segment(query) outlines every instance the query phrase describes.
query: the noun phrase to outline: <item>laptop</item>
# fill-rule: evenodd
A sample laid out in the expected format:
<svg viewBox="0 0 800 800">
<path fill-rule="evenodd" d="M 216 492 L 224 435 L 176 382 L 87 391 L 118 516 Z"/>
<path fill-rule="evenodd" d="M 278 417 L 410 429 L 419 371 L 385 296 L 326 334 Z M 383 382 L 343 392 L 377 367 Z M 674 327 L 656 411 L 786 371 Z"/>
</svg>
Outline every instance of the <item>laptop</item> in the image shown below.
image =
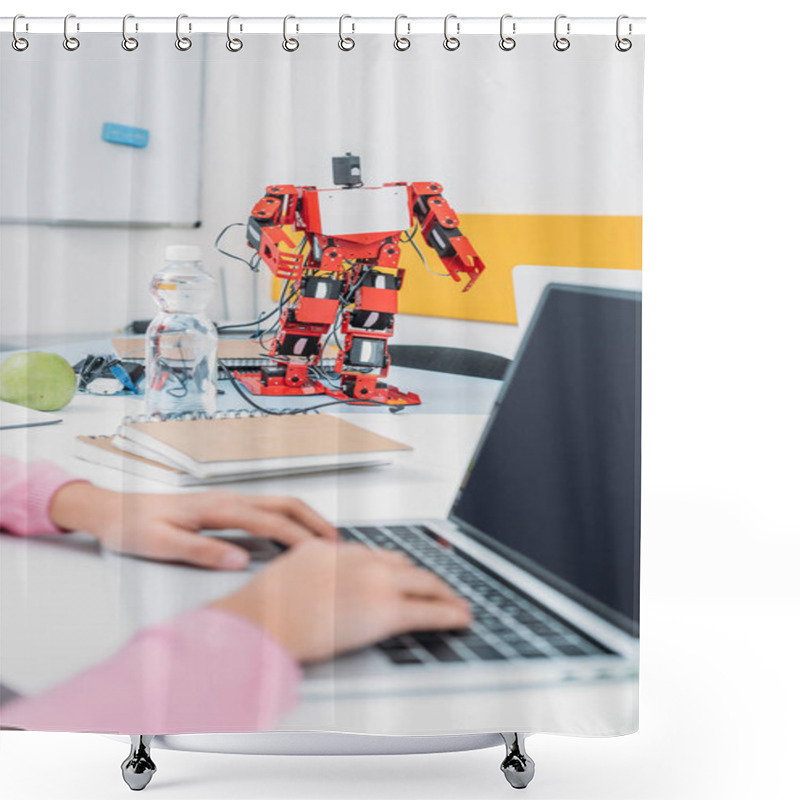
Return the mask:
<svg viewBox="0 0 800 800">
<path fill-rule="evenodd" d="M 390 694 L 423 688 L 446 691 L 527 686 L 560 681 L 595 681 L 633 678 L 638 672 L 640 498 L 641 296 L 639 292 L 551 283 L 545 288 L 446 518 L 346 524 L 339 530 L 344 539 L 405 552 L 414 562 L 433 571 L 473 603 L 474 624 L 467 630 L 404 635 L 305 669 L 303 696 Z"/>
</svg>

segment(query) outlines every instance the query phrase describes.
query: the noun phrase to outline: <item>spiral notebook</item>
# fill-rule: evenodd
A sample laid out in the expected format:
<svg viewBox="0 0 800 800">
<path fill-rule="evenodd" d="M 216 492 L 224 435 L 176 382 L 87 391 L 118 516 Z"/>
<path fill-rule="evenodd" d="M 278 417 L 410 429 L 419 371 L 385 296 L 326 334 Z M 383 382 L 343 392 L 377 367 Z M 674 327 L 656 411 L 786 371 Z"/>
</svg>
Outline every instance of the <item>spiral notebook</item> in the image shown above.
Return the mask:
<svg viewBox="0 0 800 800">
<path fill-rule="evenodd" d="M 77 437 L 74 455 L 82 460 L 128 473 L 178 486 L 189 486 L 220 482 L 221 479 L 203 479 L 195 477 L 177 467 L 125 451 L 114 445 L 112 436 L 82 436 Z"/>
<path fill-rule="evenodd" d="M 147 458 L 119 448 L 114 444 L 112 436 L 94 435 L 78 436 L 74 453 L 77 458 L 92 463 L 174 486 L 199 486 L 233 482 L 241 480 L 252 480 L 320 471 L 319 467 L 302 467 L 297 465 L 280 470 L 274 468 L 260 472 L 250 472 L 203 478 L 194 476 L 180 468 L 152 458 Z M 374 462 L 367 463 L 337 464 L 337 470 L 342 469 L 375 466 Z"/>
<path fill-rule="evenodd" d="M 411 450 L 408 446 L 332 415 L 324 414 L 270 414 L 237 412 L 219 414 L 209 418 L 162 420 L 136 418 L 124 421 L 113 440 L 113 446 L 127 453 L 177 468 L 199 479 L 234 479 L 257 475 L 344 468 L 388 463 L 397 452 Z"/>
</svg>

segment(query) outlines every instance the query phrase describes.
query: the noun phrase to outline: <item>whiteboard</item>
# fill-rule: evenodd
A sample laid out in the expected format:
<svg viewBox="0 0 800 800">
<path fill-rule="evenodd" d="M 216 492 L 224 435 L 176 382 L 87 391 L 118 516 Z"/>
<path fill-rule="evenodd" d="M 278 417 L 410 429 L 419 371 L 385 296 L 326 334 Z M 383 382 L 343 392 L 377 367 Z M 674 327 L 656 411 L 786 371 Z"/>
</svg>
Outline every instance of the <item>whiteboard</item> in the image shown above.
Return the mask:
<svg viewBox="0 0 800 800">
<path fill-rule="evenodd" d="M 79 49 L 71 53 L 63 48 L 61 35 L 37 34 L 23 53 L 6 46 L 0 49 L 0 222 L 79 223 L 121 225 L 199 225 L 200 217 L 203 93 L 203 36 L 195 36 L 190 51 L 177 51 L 171 34 L 148 34 L 133 53 L 122 49 L 119 34 L 93 34 L 82 37 Z M 133 144 L 105 141 L 102 133 L 107 124 L 139 129 Z"/>
</svg>

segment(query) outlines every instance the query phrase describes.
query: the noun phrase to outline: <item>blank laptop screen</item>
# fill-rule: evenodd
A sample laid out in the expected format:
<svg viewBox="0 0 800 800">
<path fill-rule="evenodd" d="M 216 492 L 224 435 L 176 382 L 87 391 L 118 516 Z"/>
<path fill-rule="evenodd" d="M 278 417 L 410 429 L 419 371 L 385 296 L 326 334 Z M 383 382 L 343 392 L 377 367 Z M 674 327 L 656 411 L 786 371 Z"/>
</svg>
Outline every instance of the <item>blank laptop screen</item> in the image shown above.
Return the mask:
<svg viewBox="0 0 800 800">
<path fill-rule="evenodd" d="M 637 293 L 552 285 L 546 291 L 512 367 L 454 505 L 451 517 L 465 524 L 476 537 L 511 560 L 634 634 L 638 631 L 639 602 L 641 325 L 641 295 Z"/>
</svg>

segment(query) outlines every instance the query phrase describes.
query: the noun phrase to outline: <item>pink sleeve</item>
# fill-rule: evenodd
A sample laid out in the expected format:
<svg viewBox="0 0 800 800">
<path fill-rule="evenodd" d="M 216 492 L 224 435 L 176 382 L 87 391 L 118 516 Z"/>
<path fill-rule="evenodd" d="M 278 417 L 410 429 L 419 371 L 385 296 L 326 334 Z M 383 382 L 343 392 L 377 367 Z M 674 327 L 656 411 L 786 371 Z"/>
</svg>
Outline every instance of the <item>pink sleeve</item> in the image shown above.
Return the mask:
<svg viewBox="0 0 800 800">
<path fill-rule="evenodd" d="M 127 734 L 159 734 L 268 731 L 274 727 L 279 717 L 293 706 L 301 672 L 298 664 L 290 654 L 254 624 L 228 611 L 207 607 L 184 613 L 169 622 L 141 631 L 113 657 L 38 696 L 13 700 L 0 708 L 0 722 L 3 726 L 43 731 L 97 732 Z"/>
<path fill-rule="evenodd" d="M 65 532 L 53 523 L 49 516 L 48 510 L 55 492 L 66 484 L 78 480 L 54 465 L 43 461 L 28 463 L 21 462 L 9 456 L 0 456 L 0 529 L 19 536 L 60 533 Z"/>
</svg>

